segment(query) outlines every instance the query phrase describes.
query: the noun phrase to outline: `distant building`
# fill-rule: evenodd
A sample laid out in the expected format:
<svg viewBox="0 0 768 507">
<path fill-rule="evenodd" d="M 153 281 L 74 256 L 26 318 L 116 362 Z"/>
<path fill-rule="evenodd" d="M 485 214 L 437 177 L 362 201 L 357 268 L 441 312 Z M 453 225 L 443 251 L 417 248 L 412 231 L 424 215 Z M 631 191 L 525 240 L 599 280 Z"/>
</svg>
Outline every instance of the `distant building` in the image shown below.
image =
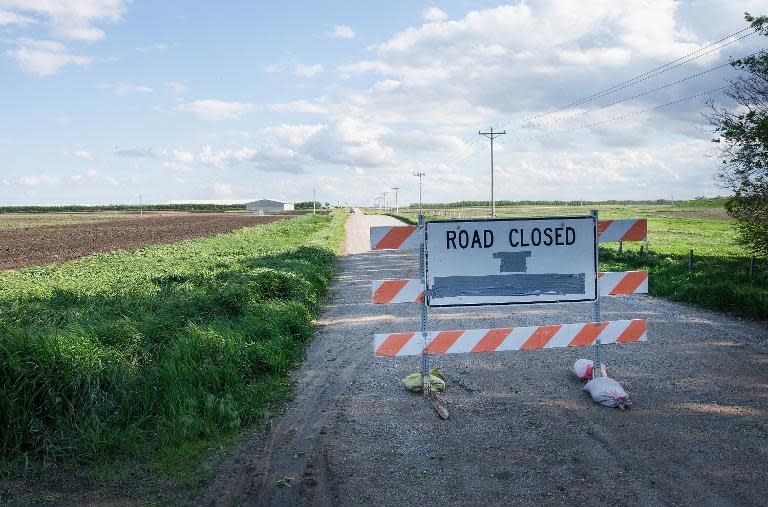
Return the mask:
<svg viewBox="0 0 768 507">
<path fill-rule="evenodd" d="M 263 199 L 246 203 L 246 210 L 259 213 L 281 211 L 290 211 L 294 210 L 294 204 L 275 200 Z"/>
</svg>

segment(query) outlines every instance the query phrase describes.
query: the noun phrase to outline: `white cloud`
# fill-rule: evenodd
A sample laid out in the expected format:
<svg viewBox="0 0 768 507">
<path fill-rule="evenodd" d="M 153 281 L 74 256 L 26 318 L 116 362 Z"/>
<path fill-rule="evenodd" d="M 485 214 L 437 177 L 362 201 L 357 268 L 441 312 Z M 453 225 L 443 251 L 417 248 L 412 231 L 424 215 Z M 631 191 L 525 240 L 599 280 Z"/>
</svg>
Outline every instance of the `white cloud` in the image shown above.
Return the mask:
<svg viewBox="0 0 768 507">
<path fill-rule="evenodd" d="M 34 22 L 36 21 L 32 18 L 18 14 L 13 12 L 7 11 L 0 9 L 0 26 L 9 25 L 27 26 L 27 25 L 36 23 Z"/>
<path fill-rule="evenodd" d="M 132 94 L 142 94 L 153 93 L 154 89 L 148 86 L 124 83 L 98 83 L 96 88 L 107 89 L 113 89 L 116 95 L 121 96 Z"/>
<path fill-rule="evenodd" d="M 94 26 L 93 23 L 106 22 L 116 22 L 120 20 L 129 0 L 0 0 L 0 7 L 16 14 L 22 13 L 39 17 L 48 22 L 51 27 L 52 34 L 57 37 L 93 42 L 104 38 L 105 34 L 103 30 Z"/>
<path fill-rule="evenodd" d="M 325 114 L 329 112 L 327 105 L 323 103 L 325 101 L 317 101 L 297 100 L 284 103 L 273 104 L 269 106 L 273 111 L 302 113 L 309 114 Z"/>
<path fill-rule="evenodd" d="M 300 76 L 308 78 L 314 76 L 319 73 L 323 72 L 324 68 L 323 65 L 318 63 L 319 64 L 307 65 L 301 64 L 297 64 L 294 69 L 294 74 Z"/>
<path fill-rule="evenodd" d="M 47 76 L 55 74 L 62 67 L 69 64 L 86 65 L 91 62 L 91 57 L 71 55 L 62 43 L 54 41 L 24 38 L 19 41 L 19 48 L 7 51 L 7 55 L 16 61 L 20 68 L 27 73 L 39 76 Z"/>
<path fill-rule="evenodd" d="M 254 105 L 249 103 L 231 102 L 210 99 L 208 100 L 198 100 L 187 103 L 183 103 L 179 107 L 180 110 L 194 113 L 207 120 L 216 121 L 237 119 L 244 113 L 252 111 L 255 109 Z"/>
<path fill-rule="evenodd" d="M 175 43 L 170 44 L 168 43 L 155 43 L 148 46 L 142 47 L 137 47 L 136 50 L 137 52 L 144 53 L 165 51 L 179 46 Z"/>
<path fill-rule="evenodd" d="M 432 22 L 437 22 L 445 20 L 447 18 L 447 14 L 442 10 L 437 7 L 432 6 L 432 7 L 427 8 L 422 11 L 422 17 L 425 21 Z"/>
<path fill-rule="evenodd" d="M 220 196 L 231 196 L 233 193 L 233 189 L 231 184 L 216 182 L 212 184 L 212 189 L 215 195 Z"/>
<path fill-rule="evenodd" d="M 77 184 L 86 183 L 107 184 L 111 186 L 116 186 L 121 183 L 118 179 L 95 169 L 91 169 L 84 174 L 76 174 L 70 177 L 70 181 Z"/>
<path fill-rule="evenodd" d="M 35 175 L 31 175 L 23 176 L 19 178 L 19 184 L 27 186 L 39 186 L 44 185 L 48 186 L 57 185 L 62 181 L 58 177 L 45 174 L 37 174 Z"/>
<path fill-rule="evenodd" d="M 327 33 L 329 37 L 333 38 L 342 39 L 351 39 L 355 37 L 355 33 L 353 29 L 346 25 L 336 25 Z"/>
<path fill-rule="evenodd" d="M 78 149 L 70 152 L 70 155 L 76 158 L 83 160 L 93 160 L 94 158 L 92 154 L 86 150 L 82 149 Z"/>
<path fill-rule="evenodd" d="M 177 94 L 183 94 L 186 90 L 186 86 L 184 83 L 177 81 L 169 81 L 164 84 L 172 93 Z"/>
</svg>

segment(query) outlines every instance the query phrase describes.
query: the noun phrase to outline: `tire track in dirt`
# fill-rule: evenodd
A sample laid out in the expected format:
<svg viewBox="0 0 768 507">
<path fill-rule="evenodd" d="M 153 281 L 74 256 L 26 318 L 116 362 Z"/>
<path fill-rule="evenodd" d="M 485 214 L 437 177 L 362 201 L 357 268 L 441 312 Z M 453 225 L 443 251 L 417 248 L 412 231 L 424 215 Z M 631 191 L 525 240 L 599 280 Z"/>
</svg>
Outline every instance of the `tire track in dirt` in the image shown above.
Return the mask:
<svg viewBox="0 0 768 507">
<path fill-rule="evenodd" d="M 370 297 L 370 275 L 381 268 L 368 253 L 368 228 L 373 225 L 400 224 L 397 220 L 389 217 L 367 216 L 358 212 L 350 215 L 347 222 L 344 255 L 340 260 L 336 279 L 330 291 L 323 315 L 317 322 L 318 330 L 316 338 L 308 348 L 306 361 L 297 373 L 296 394 L 284 414 L 271 420 L 263 434 L 239 446 L 221 468 L 216 481 L 201 500 L 200 505 L 334 505 L 338 503 L 333 485 L 335 480 L 329 469 L 326 452 L 327 430 L 334 423 L 337 398 L 361 372 L 361 366 L 371 357 L 369 336 L 350 336 L 347 324 L 370 319 L 369 311 L 372 305 L 364 305 Z"/>
</svg>

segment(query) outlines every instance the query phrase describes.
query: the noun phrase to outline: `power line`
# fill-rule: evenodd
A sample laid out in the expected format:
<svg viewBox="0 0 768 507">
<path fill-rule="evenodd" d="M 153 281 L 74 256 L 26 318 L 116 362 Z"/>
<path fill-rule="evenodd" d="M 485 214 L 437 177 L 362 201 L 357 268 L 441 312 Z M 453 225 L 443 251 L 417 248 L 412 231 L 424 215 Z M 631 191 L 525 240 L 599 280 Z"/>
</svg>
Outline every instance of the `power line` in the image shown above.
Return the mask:
<svg viewBox="0 0 768 507">
<path fill-rule="evenodd" d="M 742 33 L 751 27 L 747 27 L 688 54 L 622 82 L 583 98 L 549 111 L 528 117 L 524 119 L 506 124 L 507 127 L 528 123 L 532 120 L 556 113 L 609 94 L 652 78 L 681 66 L 685 64 L 719 50 L 744 38 L 754 35 L 755 31 L 725 43 L 715 48 L 697 55 L 693 56 L 719 43 Z"/>
<path fill-rule="evenodd" d="M 615 105 L 647 95 L 655 92 L 695 78 L 722 68 L 730 66 L 729 62 L 689 76 L 656 88 L 628 97 L 612 102 L 612 103 L 597 107 L 567 116 L 544 122 L 535 123 L 531 123 L 522 128 L 528 128 L 557 123 L 594 112 L 599 110 L 606 109 Z M 754 53 L 746 57 L 756 54 Z"/>
<path fill-rule="evenodd" d="M 615 117 L 610 119 L 592 123 L 569 129 L 561 130 L 535 136 L 532 136 L 531 139 L 539 139 L 565 133 L 567 133 L 592 127 L 624 119 L 655 110 L 671 105 L 683 102 L 727 88 L 727 86 L 722 86 L 717 88 L 663 104 L 639 111 Z"/>
</svg>

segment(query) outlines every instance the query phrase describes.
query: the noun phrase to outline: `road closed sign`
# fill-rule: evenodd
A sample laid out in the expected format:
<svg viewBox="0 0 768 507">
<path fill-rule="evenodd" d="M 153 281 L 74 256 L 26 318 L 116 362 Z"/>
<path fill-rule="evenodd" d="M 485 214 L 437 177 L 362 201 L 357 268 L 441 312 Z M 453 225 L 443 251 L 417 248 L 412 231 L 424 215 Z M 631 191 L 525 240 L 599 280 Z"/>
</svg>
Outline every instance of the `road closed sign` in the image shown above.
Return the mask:
<svg viewBox="0 0 768 507">
<path fill-rule="evenodd" d="M 597 264 L 596 219 L 591 216 L 468 220 L 444 220 L 427 222 L 425 237 L 425 268 L 429 307 L 595 301 L 597 295 Z"/>
</svg>

